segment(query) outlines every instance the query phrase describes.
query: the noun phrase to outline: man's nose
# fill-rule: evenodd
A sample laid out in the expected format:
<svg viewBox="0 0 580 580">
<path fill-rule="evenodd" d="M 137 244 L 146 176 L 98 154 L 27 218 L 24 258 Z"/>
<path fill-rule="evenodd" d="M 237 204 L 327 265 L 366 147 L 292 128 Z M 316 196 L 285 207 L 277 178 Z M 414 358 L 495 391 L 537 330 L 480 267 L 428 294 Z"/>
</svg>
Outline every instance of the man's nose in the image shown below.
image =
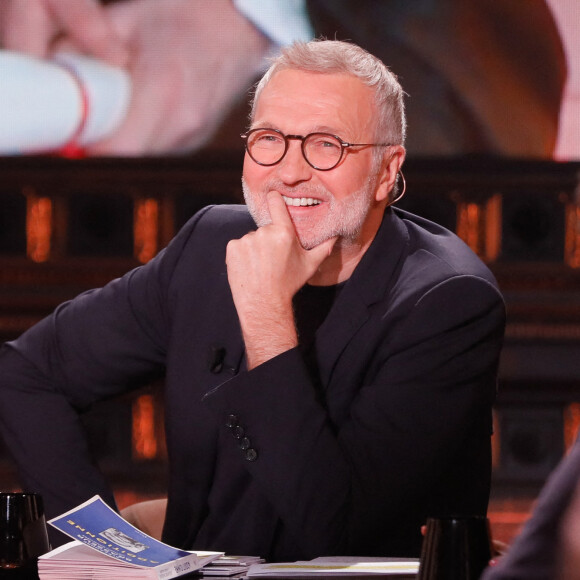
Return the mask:
<svg viewBox="0 0 580 580">
<path fill-rule="evenodd" d="M 307 162 L 303 155 L 300 140 L 289 140 L 288 148 L 284 157 L 278 164 L 277 168 L 279 177 L 283 182 L 288 184 L 300 182 L 310 179 L 313 169 Z"/>
</svg>

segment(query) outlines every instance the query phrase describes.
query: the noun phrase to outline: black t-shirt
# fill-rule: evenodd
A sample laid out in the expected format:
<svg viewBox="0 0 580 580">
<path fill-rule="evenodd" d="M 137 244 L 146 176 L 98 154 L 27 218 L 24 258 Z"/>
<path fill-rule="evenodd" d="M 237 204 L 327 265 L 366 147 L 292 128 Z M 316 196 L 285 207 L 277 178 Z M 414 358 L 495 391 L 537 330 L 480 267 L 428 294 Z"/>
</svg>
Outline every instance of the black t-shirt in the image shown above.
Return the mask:
<svg viewBox="0 0 580 580">
<path fill-rule="evenodd" d="M 345 283 L 341 283 L 333 286 L 313 286 L 307 284 L 298 291 L 293 300 L 294 313 L 298 334 L 299 347 L 302 351 L 305 362 L 315 383 L 319 390 L 319 377 L 315 345 L 314 340 L 316 332 L 327 316 Z"/>
</svg>

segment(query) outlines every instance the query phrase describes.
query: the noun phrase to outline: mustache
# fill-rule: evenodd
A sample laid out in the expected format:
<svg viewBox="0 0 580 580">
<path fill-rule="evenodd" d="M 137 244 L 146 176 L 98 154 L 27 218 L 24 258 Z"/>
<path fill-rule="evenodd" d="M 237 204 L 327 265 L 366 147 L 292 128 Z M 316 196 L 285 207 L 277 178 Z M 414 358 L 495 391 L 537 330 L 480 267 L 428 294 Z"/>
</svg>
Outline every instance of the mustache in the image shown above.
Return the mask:
<svg viewBox="0 0 580 580">
<path fill-rule="evenodd" d="M 294 186 L 290 186 L 284 183 L 280 180 L 276 178 L 271 178 L 263 184 L 263 191 L 266 192 L 274 190 L 279 192 L 280 194 L 290 196 L 299 194 L 302 197 L 310 197 L 328 200 L 333 200 L 333 195 L 329 190 L 320 184 L 316 184 L 306 183 Z"/>
</svg>

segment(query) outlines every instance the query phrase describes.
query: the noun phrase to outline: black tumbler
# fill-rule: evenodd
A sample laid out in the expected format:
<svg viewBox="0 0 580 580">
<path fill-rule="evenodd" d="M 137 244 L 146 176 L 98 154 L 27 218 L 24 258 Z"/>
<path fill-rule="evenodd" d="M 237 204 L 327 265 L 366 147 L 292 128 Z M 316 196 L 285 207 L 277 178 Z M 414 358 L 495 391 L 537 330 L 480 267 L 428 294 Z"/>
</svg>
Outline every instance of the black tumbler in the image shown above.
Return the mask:
<svg viewBox="0 0 580 580">
<path fill-rule="evenodd" d="M 0 580 L 9 579 L 20 580 L 37 578 L 37 558 L 50 550 L 42 499 L 39 494 L 31 493 L 6 493 L 0 493 Z"/>
<path fill-rule="evenodd" d="M 429 518 L 427 522 L 426 532 L 423 542 L 420 561 L 418 580 L 478 580 L 491 559 L 491 544 L 488 518 L 481 516 L 464 516 L 460 517 Z"/>
</svg>

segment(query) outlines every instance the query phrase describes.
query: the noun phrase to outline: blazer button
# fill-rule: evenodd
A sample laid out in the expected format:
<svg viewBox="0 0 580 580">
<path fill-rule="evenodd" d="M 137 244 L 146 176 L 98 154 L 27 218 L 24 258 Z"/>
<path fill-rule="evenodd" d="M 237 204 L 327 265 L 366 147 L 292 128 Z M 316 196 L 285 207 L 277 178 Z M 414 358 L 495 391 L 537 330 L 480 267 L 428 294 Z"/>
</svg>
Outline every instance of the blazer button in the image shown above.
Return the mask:
<svg viewBox="0 0 580 580">
<path fill-rule="evenodd" d="M 251 444 L 250 440 L 248 437 L 244 437 L 240 439 L 238 444 L 241 450 L 247 450 L 250 448 L 250 444 Z"/>
<path fill-rule="evenodd" d="M 239 424 L 238 417 L 234 414 L 230 414 L 227 418 L 226 422 L 226 426 L 231 429 L 235 427 Z"/>
<path fill-rule="evenodd" d="M 248 448 L 245 453 L 245 456 L 246 460 L 251 462 L 256 460 L 258 456 L 258 454 L 256 450 L 252 448 Z"/>
<path fill-rule="evenodd" d="M 243 437 L 245 432 L 243 427 L 239 425 L 237 425 L 232 429 L 232 433 L 235 438 L 239 440 Z"/>
</svg>

